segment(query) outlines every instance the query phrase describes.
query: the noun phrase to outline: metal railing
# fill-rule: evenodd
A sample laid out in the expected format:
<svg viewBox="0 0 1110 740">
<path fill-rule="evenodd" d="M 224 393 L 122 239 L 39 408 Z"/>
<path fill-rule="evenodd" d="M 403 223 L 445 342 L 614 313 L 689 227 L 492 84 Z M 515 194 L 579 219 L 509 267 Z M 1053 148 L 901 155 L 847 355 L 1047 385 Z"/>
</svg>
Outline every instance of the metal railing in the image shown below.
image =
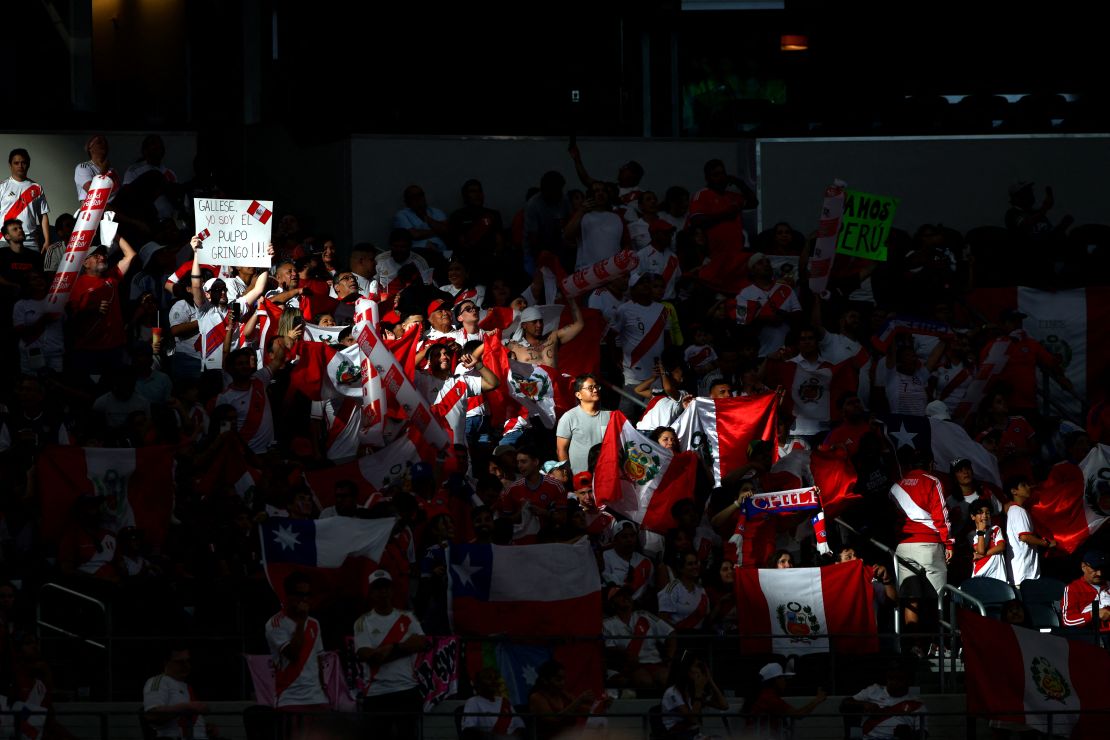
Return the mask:
<svg viewBox="0 0 1110 740">
<path fill-rule="evenodd" d="M 75 639 L 88 646 L 104 651 L 106 658 L 103 662 L 105 666 L 107 693 L 110 697 L 113 685 L 113 673 L 111 656 L 112 634 L 112 623 L 110 606 L 105 602 L 83 593 L 56 583 L 51 582 L 43 585 L 39 590 L 36 608 L 36 622 L 38 626 L 71 639 Z M 104 630 L 101 642 L 93 639 L 89 636 L 77 633 L 44 618 L 44 603 L 53 594 L 57 594 L 66 600 L 90 605 L 99 611 L 103 618 Z"/>
</svg>

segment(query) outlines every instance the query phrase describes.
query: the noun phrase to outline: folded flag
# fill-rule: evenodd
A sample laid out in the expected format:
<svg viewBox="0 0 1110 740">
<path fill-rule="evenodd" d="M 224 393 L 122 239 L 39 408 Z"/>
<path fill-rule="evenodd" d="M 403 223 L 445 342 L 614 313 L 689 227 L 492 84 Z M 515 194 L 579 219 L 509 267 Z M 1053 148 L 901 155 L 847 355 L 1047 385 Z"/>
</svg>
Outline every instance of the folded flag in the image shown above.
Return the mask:
<svg viewBox="0 0 1110 740">
<path fill-rule="evenodd" d="M 821 499 L 817 487 L 810 487 L 762 493 L 746 499 L 740 511 L 734 533 L 725 546 L 725 556 L 738 565 L 748 568 L 760 568 L 774 552 L 780 523 L 775 517 L 796 514 L 812 517 L 821 512 Z"/>
<path fill-rule="evenodd" d="M 909 415 L 890 414 L 883 419 L 887 436 L 896 452 L 905 446 L 929 452 L 934 460 L 936 469 L 946 473 L 950 471 L 952 461 L 959 458 L 970 459 L 975 479 L 991 483 L 998 487 L 1002 485 L 997 459 L 980 444 L 972 440 L 964 428 L 956 422 Z"/>
<path fill-rule="evenodd" d="M 1094 446 L 1078 466 L 1067 462 L 1058 463 L 1051 469 L 1047 478 L 1037 486 L 1030 513 L 1039 533 L 1056 541 L 1060 552 L 1070 555 L 1110 518 L 1110 446 L 1099 444 Z"/>
<path fill-rule="evenodd" d="M 263 567 L 271 587 L 284 604 L 285 598 L 283 583 L 286 576 L 295 571 L 305 572 L 313 581 L 313 592 L 321 594 L 366 594 L 368 575 L 377 568 L 396 521 L 394 518 L 360 519 L 349 517 L 334 517 L 317 520 L 273 517 L 260 524 Z"/>
<path fill-rule="evenodd" d="M 289 376 L 290 380 L 290 390 L 297 390 L 311 400 L 317 401 L 340 396 L 362 399 L 362 355 L 358 346 L 354 345 L 340 349 L 319 341 L 299 341 L 290 351 L 294 359 Z"/>
<path fill-rule="evenodd" d="M 343 326 L 335 326 L 325 327 L 310 323 L 304 324 L 304 336 L 306 341 L 323 342 L 330 344 L 338 343 L 339 334 L 349 327 Z"/>
<path fill-rule="evenodd" d="M 758 440 L 769 440 L 777 449 L 775 420 L 779 397 L 772 392 L 761 396 L 718 399 L 696 397 L 676 420 L 675 429 L 683 448 L 699 453 L 711 466 L 716 486 L 720 486 L 723 477 L 747 464 L 749 443 Z"/>
<path fill-rule="evenodd" d="M 596 503 L 635 521 L 648 530 L 664 533 L 677 525 L 670 513 L 672 505 L 682 499 L 693 498 L 696 479 L 697 454 L 689 451 L 676 453 L 662 447 L 641 433 L 618 411 L 613 411 L 601 446 L 601 452 L 594 470 L 593 489 Z"/>
<path fill-rule="evenodd" d="M 129 525 L 143 529 L 147 541 L 156 546 L 161 544 L 167 532 L 174 503 L 174 446 L 163 446 L 136 448 L 92 448 L 56 446 L 43 449 L 36 466 L 43 515 L 42 534 L 45 541 L 58 542 L 70 520 L 73 505 L 81 496 L 101 496 L 104 527 L 114 532 Z"/>
<path fill-rule="evenodd" d="M 790 655 L 835 651 L 839 653 L 875 653 L 879 649 L 870 570 L 859 560 L 817 568 L 769 569 L 736 569 L 735 583 L 741 650 L 748 653 L 774 653 Z"/>
<path fill-rule="evenodd" d="M 556 659 L 568 666 L 568 689 L 574 693 L 589 689 L 600 692 L 602 674 L 600 643 L 594 638 L 601 633 L 601 583 L 596 560 L 588 543 L 584 540 L 574 544 L 549 544 L 509 546 L 471 544 L 451 546 L 448 553 L 448 576 L 453 627 L 459 634 L 486 635 L 495 632 L 510 637 L 535 638 L 567 636 L 588 638 L 580 641 L 561 642 L 554 651 Z"/>
<path fill-rule="evenodd" d="M 1053 737 L 1106 738 L 1105 712 L 1110 709 L 1110 695 L 1106 691 L 1105 679 L 1110 673 L 1110 655 L 1098 646 L 1079 642 L 986 618 L 967 610 L 960 610 L 959 624 L 963 639 L 968 713 L 1020 724 L 1041 732 L 1050 732 Z"/>
</svg>

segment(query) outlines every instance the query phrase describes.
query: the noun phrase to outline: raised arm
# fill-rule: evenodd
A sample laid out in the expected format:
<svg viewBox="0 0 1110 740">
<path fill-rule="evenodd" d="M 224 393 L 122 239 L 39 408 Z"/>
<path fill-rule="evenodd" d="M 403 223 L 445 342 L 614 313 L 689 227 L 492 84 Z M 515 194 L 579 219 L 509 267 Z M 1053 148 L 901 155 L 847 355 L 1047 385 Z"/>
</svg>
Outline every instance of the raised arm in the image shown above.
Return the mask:
<svg viewBox="0 0 1110 740">
<path fill-rule="evenodd" d="M 561 345 L 573 340 L 584 328 L 584 321 L 581 310 L 578 305 L 576 300 L 567 298 L 567 301 L 572 313 L 572 322 L 564 327 L 557 330 L 556 335 Z"/>
<path fill-rule="evenodd" d="M 205 304 L 205 299 L 201 277 L 201 266 L 198 254 L 202 242 L 198 237 L 194 236 L 190 241 L 190 245 L 193 253 L 190 277 L 190 290 L 194 299 L 194 305 L 198 308 Z"/>
<path fill-rule="evenodd" d="M 117 268 L 121 274 L 125 275 L 137 253 L 127 240 L 120 236 L 118 241 L 123 255 L 122 259 L 117 264 Z"/>
</svg>

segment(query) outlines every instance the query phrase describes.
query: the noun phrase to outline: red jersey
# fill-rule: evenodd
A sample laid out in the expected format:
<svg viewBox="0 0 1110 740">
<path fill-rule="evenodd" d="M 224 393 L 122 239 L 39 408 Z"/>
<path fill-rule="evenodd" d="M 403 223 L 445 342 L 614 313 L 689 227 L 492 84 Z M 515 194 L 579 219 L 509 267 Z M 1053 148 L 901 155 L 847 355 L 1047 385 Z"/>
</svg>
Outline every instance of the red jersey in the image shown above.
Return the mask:
<svg viewBox="0 0 1110 740">
<path fill-rule="evenodd" d="M 737 192 L 729 191 L 719 192 L 709 188 L 705 188 L 695 193 L 690 202 L 687 224 L 693 222 L 697 216 L 716 216 L 734 209 L 735 217 L 720 221 L 706 229 L 710 262 L 701 272 L 702 280 L 722 292 L 735 294 L 739 290 L 749 256 L 744 250 L 744 235 L 740 212 L 744 203 L 744 196 Z"/>
<path fill-rule="evenodd" d="M 1061 602 L 1062 622 L 1064 626 L 1074 627 L 1090 624 L 1097 609 L 1110 607 L 1110 591 L 1105 584 L 1097 586 L 1088 583 L 1081 577 L 1067 585 Z"/>
<path fill-rule="evenodd" d="M 890 495 L 902 510 L 905 516 L 900 541 L 904 543 L 932 543 L 943 544 L 948 548 L 952 548 L 953 540 L 949 526 L 949 516 L 946 500 L 941 480 L 920 470 L 913 470 L 891 487 Z"/>
<path fill-rule="evenodd" d="M 1039 342 L 1026 334 L 1022 329 L 996 340 L 996 342 L 1008 342 L 1005 365 L 996 380 L 1007 385 L 1011 390 L 1007 400 L 1011 408 L 1035 408 L 1037 383 L 1036 369 L 1038 365 L 1048 368 L 1055 368 L 1059 363 L 1057 358 L 1046 350 Z M 985 360 L 990 350 L 991 344 L 984 348 L 982 356 Z"/>
<path fill-rule="evenodd" d="M 69 327 L 73 330 L 74 348 L 89 350 L 105 350 L 120 347 L 125 344 L 125 337 L 119 289 L 123 276 L 117 267 L 112 267 L 101 277 L 83 273 L 74 283 L 70 299 L 73 324 Z M 100 305 L 104 300 L 109 302 L 107 313 L 100 313 Z"/>
</svg>

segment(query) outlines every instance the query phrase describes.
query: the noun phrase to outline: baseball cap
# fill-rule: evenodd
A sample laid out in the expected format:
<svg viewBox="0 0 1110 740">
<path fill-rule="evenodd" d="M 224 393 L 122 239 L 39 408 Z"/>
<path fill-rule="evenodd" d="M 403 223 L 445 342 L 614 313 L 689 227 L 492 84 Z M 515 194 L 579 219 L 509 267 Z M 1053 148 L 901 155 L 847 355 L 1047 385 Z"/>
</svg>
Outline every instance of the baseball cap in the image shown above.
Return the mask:
<svg viewBox="0 0 1110 740">
<path fill-rule="evenodd" d="M 220 278 L 214 277 L 207 280 L 203 285 L 203 290 L 206 292 L 210 292 L 212 288 L 217 282 L 224 283 L 224 281 Z"/>
<path fill-rule="evenodd" d="M 950 415 L 946 403 L 940 400 L 936 400 L 927 404 L 925 411 L 927 417 L 940 420 L 950 420 Z"/>
<path fill-rule="evenodd" d="M 519 321 L 522 323 L 531 321 L 542 320 L 543 316 L 539 308 L 535 306 L 525 308 L 520 314 Z"/>
<path fill-rule="evenodd" d="M 1106 565 L 1106 556 L 1102 551 L 1096 550 L 1089 550 L 1084 556 L 1082 562 L 1095 569 L 1104 568 Z"/>
<path fill-rule="evenodd" d="M 576 490 L 587 488 L 592 485 L 592 474 L 587 471 L 583 471 L 573 476 L 573 488 Z"/>
<path fill-rule="evenodd" d="M 658 277 L 657 273 L 647 272 L 633 272 L 629 277 L 629 282 L 628 284 L 630 288 L 635 286 L 640 282 L 646 280 L 654 279 Z"/>
<path fill-rule="evenodd" d="M 765 682 L 780 677 L 786 677 L 796 675 L 792 672 L 786 672 L 780 664 L 776 662 L 772 662 L 767 664 L 760 669 L 759 673 L 761 680 Z"/>
<path fill-rule="evenodd" d="M 391 582 L 393 580 L 391 575 L 387 570 L 380 569 L 371 573 L 368 579 L 368 583 L 371 587 L 376 583 L 383 580 Z"/>
<path fill-rule="evenodd" d="M 441 299 L 435 299 L 428 304 L 426 314 L 428 316 L 439 310 L 450 310 L 446 305 L 445 301 Z"/>
<path fill-rule="evenodd" d="M 970 468 L 972 467 L 972 463 L 970 459 L 966 458 L 957 458 L 952 460 L 951 465 L 951 471 L 954 472 L 965 467 Z"/>
<path fill-rule="evenodd" d="M 750 265 L 754 265 L 760 261 L 768 259 L 765 253 L 759 252 L 755 252 L 750 255 L 747 264 Z"/>
<path fill-rule="evenodd" d="M 140 250 L 138 255 L 139 257 L 141 266 L 145 268 L 152 257 L 159 251 L 165 247 L 154 241 L 148 241 Z"/>
<path fill-rule="evenodd" d="M 655 219 L 649 226 L 649 233 L 653 234 L 658 233 L 662 234 L 667 233 L 673 233 L 677 228 L 672 224 L 662 219 Z"/>
<path fill-rule="evenodd" d="M 548 474 L 556 469 L 567 465 L 569 461 L 562 461 L 550 460 L 543 463 L 542 470 L 544 474 Z"/>
</svg>

